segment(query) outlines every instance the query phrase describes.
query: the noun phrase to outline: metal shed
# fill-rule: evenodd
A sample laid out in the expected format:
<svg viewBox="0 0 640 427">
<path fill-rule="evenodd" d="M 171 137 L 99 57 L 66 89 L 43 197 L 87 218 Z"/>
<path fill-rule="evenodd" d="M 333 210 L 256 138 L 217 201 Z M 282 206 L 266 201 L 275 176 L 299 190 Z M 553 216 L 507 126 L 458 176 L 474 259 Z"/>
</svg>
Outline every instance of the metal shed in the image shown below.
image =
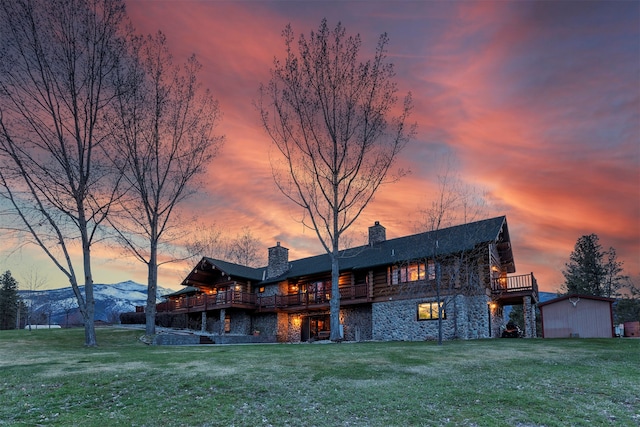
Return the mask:
<svg viewBox="0 0 640 427">
<path fill-rule="evenodd" d="M 612 305 L 615 300 L 611 298 L 574 294 L 560 297 L 538 304 L 541 314 L 543 338 L 567 338 L 571 337 L 590 338 L 607 338 L 614 337 L 613 314 Z"/>
</svg>

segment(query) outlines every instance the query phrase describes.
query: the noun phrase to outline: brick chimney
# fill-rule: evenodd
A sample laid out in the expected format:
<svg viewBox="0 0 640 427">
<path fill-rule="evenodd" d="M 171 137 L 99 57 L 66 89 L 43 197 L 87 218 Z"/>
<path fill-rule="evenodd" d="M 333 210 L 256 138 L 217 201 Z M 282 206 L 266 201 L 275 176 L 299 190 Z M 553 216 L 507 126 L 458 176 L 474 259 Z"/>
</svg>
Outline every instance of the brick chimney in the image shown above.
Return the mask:
<svg viewBox="0 0 640 427">
<path fill-rule="evenodd" d="M 267 278 L 271 278 L 280 276 L 284 273 L 289 269 L 288 256 L 288 249 L 280 245 L 280 242 L 277 242 L 277 245 L 268 249 L 268 257 Z"/>
<path fill-rule="evenodd" d="M 372 246 L 378 243 L 384 242 L 386 239 L 386 230 L 384 226 L 380 225 L 379 221 L 375 221 L 374 226 L 369 227 L 369 245 Z"/>
</svg>

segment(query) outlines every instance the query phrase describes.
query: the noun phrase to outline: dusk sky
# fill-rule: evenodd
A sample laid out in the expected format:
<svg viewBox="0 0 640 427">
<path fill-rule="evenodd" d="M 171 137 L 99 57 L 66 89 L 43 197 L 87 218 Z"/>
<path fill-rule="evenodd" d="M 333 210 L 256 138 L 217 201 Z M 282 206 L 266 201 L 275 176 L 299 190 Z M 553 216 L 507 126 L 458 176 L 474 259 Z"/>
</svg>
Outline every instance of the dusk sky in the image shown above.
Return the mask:
<svg viewBox="0 0 640 427">
<path fill-rule="evenodd" d="M 206 180 L 206 193 L 183 206 L 187 215 L 197 214 L 203 224 L 215 223 L 232 237 L 247 226 L 266 248 L 279 241 L 290 250 L 290 259 L 323 253 L 316 235 L 300 225 L 301 212 L 279 192 L 272 181 L 269 156 L 271 146 L 254 105 L 260 83 L 267 83 L 274 57 L 283 57 L 284 45 L 280 32 L 290 22 L 296 34 L 309 34 L 326 17 L 331 28 L 340 20 L 349 34 L 359 33 L 363 39 L 362 60 L 370 57 L 381 32 L 389 34 L 388 57 L 395 65 L 400 97 L 410 91 L 415 104 L 411 120 L 418 123 L 418 133 L 401 154 L 397 166 L 412 170 L 408 177 L 382 188 L 351 231 L 357 239 L 377 220 L 387 228 L 387 239 L 414 233 L 418 214 L 436 193 L 436 178 L 447 158 L 454 160 L 463 181 L 488 191 L 489 216 L 507 215 L 518 275 L 534 272 L 542 291 L 557 291 L 563 281 L 562 270 L 579 236 L 596 232 L 604 248 L 615 247 L 627 273 L 638 278 L 640 263 L 640 2 L 554 1 L 529 2 L 485 1 L 173 1 L 128 1 L 128 13 L 138 33 L 164 32 L 177 62 L 194 52 L 203 66 L 201 80 L 219 102 L 223 117 L 217 132 L 227 138 L 222 152 L 211 164 Z M 104 249 L 95 248 L 95 283 L 111 283 L 131 279 L 146 284 L 145 265 L 105 255 Z M 186 266 L 162 266 L 158 285 L 178 289 Z M 50 287 L 68 286 L 63 277 L 51 272 Z M 18 261 L 15 254 L 11 262 L 28 263 L 26 251 Z M 49 263 L 38 255 L 31 255 L 34 263 Z"/>
</svg>

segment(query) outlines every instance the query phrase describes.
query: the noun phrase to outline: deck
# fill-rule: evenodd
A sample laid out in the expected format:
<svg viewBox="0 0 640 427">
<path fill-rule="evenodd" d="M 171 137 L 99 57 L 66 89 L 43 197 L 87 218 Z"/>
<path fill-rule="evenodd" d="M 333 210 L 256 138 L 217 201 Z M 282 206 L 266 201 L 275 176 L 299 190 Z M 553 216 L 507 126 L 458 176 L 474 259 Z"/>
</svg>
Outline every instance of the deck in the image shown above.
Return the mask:
<svg viewBox="0 0 640 427">
<path fill-rule="evenodd" d="M 214 294 L 203 294 L 195 296 L 190 296 L 157 304 L 156 312 L 194 313 L 212 310 L 231 308 L 239 308 L 264 312 L 311 310 L 319 310 L 328 309 L 331 297 L 331 291 L 327 290 L 320 292 L 291 293 L 286 295 L 274 295 L 264 296 L 259 294 L 231 290 Z M 361 304 L 370 301 L 368 294 L 368 285 L 360 284 L 340 288 L 341 305 Z"/>
<path fill-rule="evenodd" d="M 531 274 L 504 277 L 493 280 L 492 285 L 492 295 L 501 305 L 522 304 L 522 298 L 528 296 L 532 297 L 534 303 L 538 303 L 538 284 L 532 272 Z"/>
</svg>

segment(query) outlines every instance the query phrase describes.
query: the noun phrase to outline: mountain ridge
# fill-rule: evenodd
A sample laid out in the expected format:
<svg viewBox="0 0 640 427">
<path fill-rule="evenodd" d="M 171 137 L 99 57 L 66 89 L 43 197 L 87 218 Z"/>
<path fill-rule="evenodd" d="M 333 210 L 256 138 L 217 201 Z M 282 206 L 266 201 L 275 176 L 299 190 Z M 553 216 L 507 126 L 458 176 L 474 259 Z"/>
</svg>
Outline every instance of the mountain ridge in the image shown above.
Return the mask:
<svg viewBox="0 0 640 427">
<path fill-rule="evenodd" d="M 66 325 L 82 323 L 77 305 L 77 300 L 71 287 L 46 290 L 22 290 L 18 291 L 21 298 L 28 303 L 31 308 L 31 324 L 55 324 Z M 110 284 L 94 284 L 95 320 L 112 323 L 117 320 L 120 313 L 135 311 L 136 306 L 145 306 L 147 299 L 147 285 L 141 284 L 131 280 Z M 175 292 L 171 289 L 159 287 L 156 294 L 156 301 L 160 300 L 162 295 Z M 81 285 L 80 290 L 83 295 L 85 286 Z"/>
</svg>

